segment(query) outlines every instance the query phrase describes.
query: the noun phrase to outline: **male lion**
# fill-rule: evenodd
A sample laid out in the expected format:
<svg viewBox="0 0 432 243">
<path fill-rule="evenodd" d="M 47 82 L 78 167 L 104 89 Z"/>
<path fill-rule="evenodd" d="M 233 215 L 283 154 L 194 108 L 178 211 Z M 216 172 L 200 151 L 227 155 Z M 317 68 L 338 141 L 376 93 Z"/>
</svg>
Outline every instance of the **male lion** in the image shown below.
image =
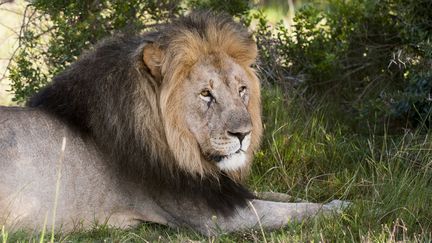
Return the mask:
<svg viewBox="0 0 432 243">
<path fill-rule="evenodd" d="M 260 85 L 252 65 L 257 55 L 256 45 L 247 30 L 227 17 L 206 12 L 191 14 L 159 28 L 153 32 L 134 37 L 120 36 L 104 40 L 55 78 L 52 83 L 30 99 L 29 106 L 35 108 L 0 108 L 0 225 L 6 225 L 7 229 L 32 229 L 41 230 L 47 217 L 46 225 L 68 230 L 77 226 L 87 228 L 98 222 L 120 227 L 133 226 L 143 221 L 156 222 L 174 227 L 187 226 L 204 234 L 212 234 L 256 227 L 277 228 L 294 219 L 300 220 L 323 209 L 329 210 L 339 204 L 287 203 L 259 200 L 242 185 L 242 179 L 248 174 L 253 153 L 257 150 L 262 132 L 260 113 Z"/>
</svg>

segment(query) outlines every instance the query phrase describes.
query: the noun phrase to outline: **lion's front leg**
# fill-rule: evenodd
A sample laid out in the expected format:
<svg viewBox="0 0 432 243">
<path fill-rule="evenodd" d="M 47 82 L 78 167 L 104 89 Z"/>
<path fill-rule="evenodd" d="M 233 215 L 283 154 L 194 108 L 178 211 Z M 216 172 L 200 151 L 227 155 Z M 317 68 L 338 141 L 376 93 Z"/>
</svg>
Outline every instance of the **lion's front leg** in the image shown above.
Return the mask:
<svg viewBox="0 0 432 243">
<path fill-rule="evenodd" d="M 296 203 L 303 202 L 307 202 L 307 201 L 302 199 L 293 197 L 288 194 L 275 192 L 256 192 L 253 194 L 257 197 L 255 198 L 266 201 L 281 202 L 291 203 L 296 202 Z"/>
<path fill-rule="evenodd" d="M 214 216 L 209 219 L 204 220 L 201 225 L 203 227 L 196 227 L 197 230 L 206 235 L 213 235 L 227 232 L 238 231 L 255 228 L 272 229 L 280 228 L 286 225 L 290 222 L 303 220 L 321 213 L 328 213 L 335 212 L 346 207 L 347 203 L 337 200 L 335 200 L 327 204 L 311 203 L 288 203 L 260 200 L 252 200 L 247 207 L 237 209 L 234 215 L 230 217 Z"/>
</svg>

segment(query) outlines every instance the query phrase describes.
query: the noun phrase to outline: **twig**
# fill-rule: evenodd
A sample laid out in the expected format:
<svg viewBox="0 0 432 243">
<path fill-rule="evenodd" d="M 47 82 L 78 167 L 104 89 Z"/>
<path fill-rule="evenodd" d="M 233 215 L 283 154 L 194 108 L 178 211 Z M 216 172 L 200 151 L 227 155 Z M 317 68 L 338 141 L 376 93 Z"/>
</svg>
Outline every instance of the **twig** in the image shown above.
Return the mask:
<svg viewBox="0 0 432 243">
<path fill-rule="evenodd" d="M 0 44 L 0 46 L 4 44 L 4 43 L 8 41 L 8 39 L 13 35 L 6 37 Z M 0 58 L 0 60 L 8 60 L 11 58 Z M 16 41 L 14 44 L 15 46 Z"/>
<path fill-rule="evenodd" d="M 17 35 L 19 34 L 19 33 L 15 31 L 16 30 L 11 27 L 4 24 L 0 22 L 0 26 L 2 26 L 10 31 L 11 31 Z"/>
<path fill-rule="evenodd" d="M 3 8 L 1 9 L 0 10 L 1 11 L 3 11 L 12 13 L 18 15 L 22 15 L 22 13 L 18 11 L 10 10 L 12 9 Z M 1 7 L 1 3 L 0 5 Z"/>
<path fill-rule="evenodd" d="M 29 22 L 26 23 L 26 17 L 28 9 L 32 6 L 32 4 L 28 4 L 25 8 L 22 20 L 22 22 L 20 30 L 18 37 L 18 45 L 13 52 L 9 60 L 3 73 L 0 78 L 0 81 L 4 79 L 5 78 L 9 68 L 11 64 L 13 59 L 17 52 L 21 47 L 21 41 L 24 30 L 28 24 Z M 35 11 L 30 15 L 29 20 L 30 22 L 30 18 L 33 17 L 36 11 Z"/>
<path fill-rule="evenodd" d="M 56 28 L 56 26 L 53 26 L 49 27 L 49 28 L 34 36 L 34 39 L 37 39 L 42 36 L 54 29 Z"/>
</svg>

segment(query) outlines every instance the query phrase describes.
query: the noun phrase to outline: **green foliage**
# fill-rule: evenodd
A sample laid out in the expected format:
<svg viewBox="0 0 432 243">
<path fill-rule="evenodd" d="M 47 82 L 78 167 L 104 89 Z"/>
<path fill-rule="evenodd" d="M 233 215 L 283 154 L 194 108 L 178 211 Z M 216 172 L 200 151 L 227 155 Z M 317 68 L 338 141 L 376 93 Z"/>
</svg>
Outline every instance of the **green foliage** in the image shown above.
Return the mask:
<svg viewBox="0 0 432 243">
<path fill-rule="evenodd" d="M 211 10 L 214 11 L 225 12 L 233 16 L 240 17 L 246 14 L 249 9 L 250 9 L 251 5 L 250 0 L 189 0 L 188 5 L 195 9 Z"/>
<path fill-rule="evenodd" d="M 120 31 L 134 33 L 144 29 L 149 25 L 166 21 L 169 17 L 177 15 L 181 9 L 177 0 L 151 1 L 140 1 L 136 0 L 128 1 L 111 0 L 97 1 L 87 1 L 35 0 L 26 8 L 30 15 L 20 38 L 20 47 L 12 66 L 8 68 L 12 82 L 11 89 L 15 96 L 15 101 L 22 102 L 30 95 L 48 83 L 52 77 L 61 71 L 78 57 L 83 50 L 88 48 L 102 38 Z"/>
<path fill-rule="evenodd" d="M 387 117 L 400 120 L 408 117 L 413 124 L 419 119 L 428 119 L 431 106 L 430 96 L 432 81 L 431 65 L 432 55 L 431 39 L 432 35 L 430 8 L 432 4 L 429 0 L 412 1 L 400 0 L 368 0 L 354 1 L 332 0 L 324 11 L 313 5 L 304 7 L 296 13 L 294 29 L 290 30 L 281 24 L 276 27 L 276 33 L 272 37 L 272 46 L 266 45 L 268 37 L 268 26 L 259 24 L 258 37 L 264 59 L 270 57 L 278 66 L 278 72 L 283 73 L 288 85 L 297 87 L 308 96 L 341 104 L 340 111 L 348 115 L 348 120 L 355 120 L 354 124 L 369 119 L 382 122 Z M 290 76 L 298 77 L 289 79 Z"/>
</svg>

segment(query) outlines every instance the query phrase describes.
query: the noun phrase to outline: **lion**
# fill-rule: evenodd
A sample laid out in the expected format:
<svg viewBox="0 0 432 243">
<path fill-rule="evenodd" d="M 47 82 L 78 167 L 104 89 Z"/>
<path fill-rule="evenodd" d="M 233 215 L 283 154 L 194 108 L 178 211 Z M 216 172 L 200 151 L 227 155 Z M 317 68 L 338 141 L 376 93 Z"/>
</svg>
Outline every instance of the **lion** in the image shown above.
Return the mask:
<svg viewBox="0 0 432 243">
<path fill-rule="evenodd" d="M 316 203 L 292 203 L 261 200 L 248 190 L 243 181 L 250 171 L 253 155 L 258 149 L 263 131 L 260 108 L 260 84 L 254 66 L 257 55 L 257 47 L 250 33 L 240 24 L 225 15 L 208 12 L 195 12 L 156 28 L 155 31 L 136 36 L 119 35 L 105 39 L 83 55 L 28 101 L 28 108 L 4 107 L 0 109 L 0 223 L 11 229 L 41 230 L 45 226 L 67 231 L 81 227 L 87 229 L 100 222 L 116 227 L 133 227 L 144 221 L 160 223 L 173 227 L 187 227 L 207 235 L 259 227 L 271 229 L 281 227 L 293 220 L 299 220 L 342 206 L 338 200 L 326 205 Z"/>
</svg>

